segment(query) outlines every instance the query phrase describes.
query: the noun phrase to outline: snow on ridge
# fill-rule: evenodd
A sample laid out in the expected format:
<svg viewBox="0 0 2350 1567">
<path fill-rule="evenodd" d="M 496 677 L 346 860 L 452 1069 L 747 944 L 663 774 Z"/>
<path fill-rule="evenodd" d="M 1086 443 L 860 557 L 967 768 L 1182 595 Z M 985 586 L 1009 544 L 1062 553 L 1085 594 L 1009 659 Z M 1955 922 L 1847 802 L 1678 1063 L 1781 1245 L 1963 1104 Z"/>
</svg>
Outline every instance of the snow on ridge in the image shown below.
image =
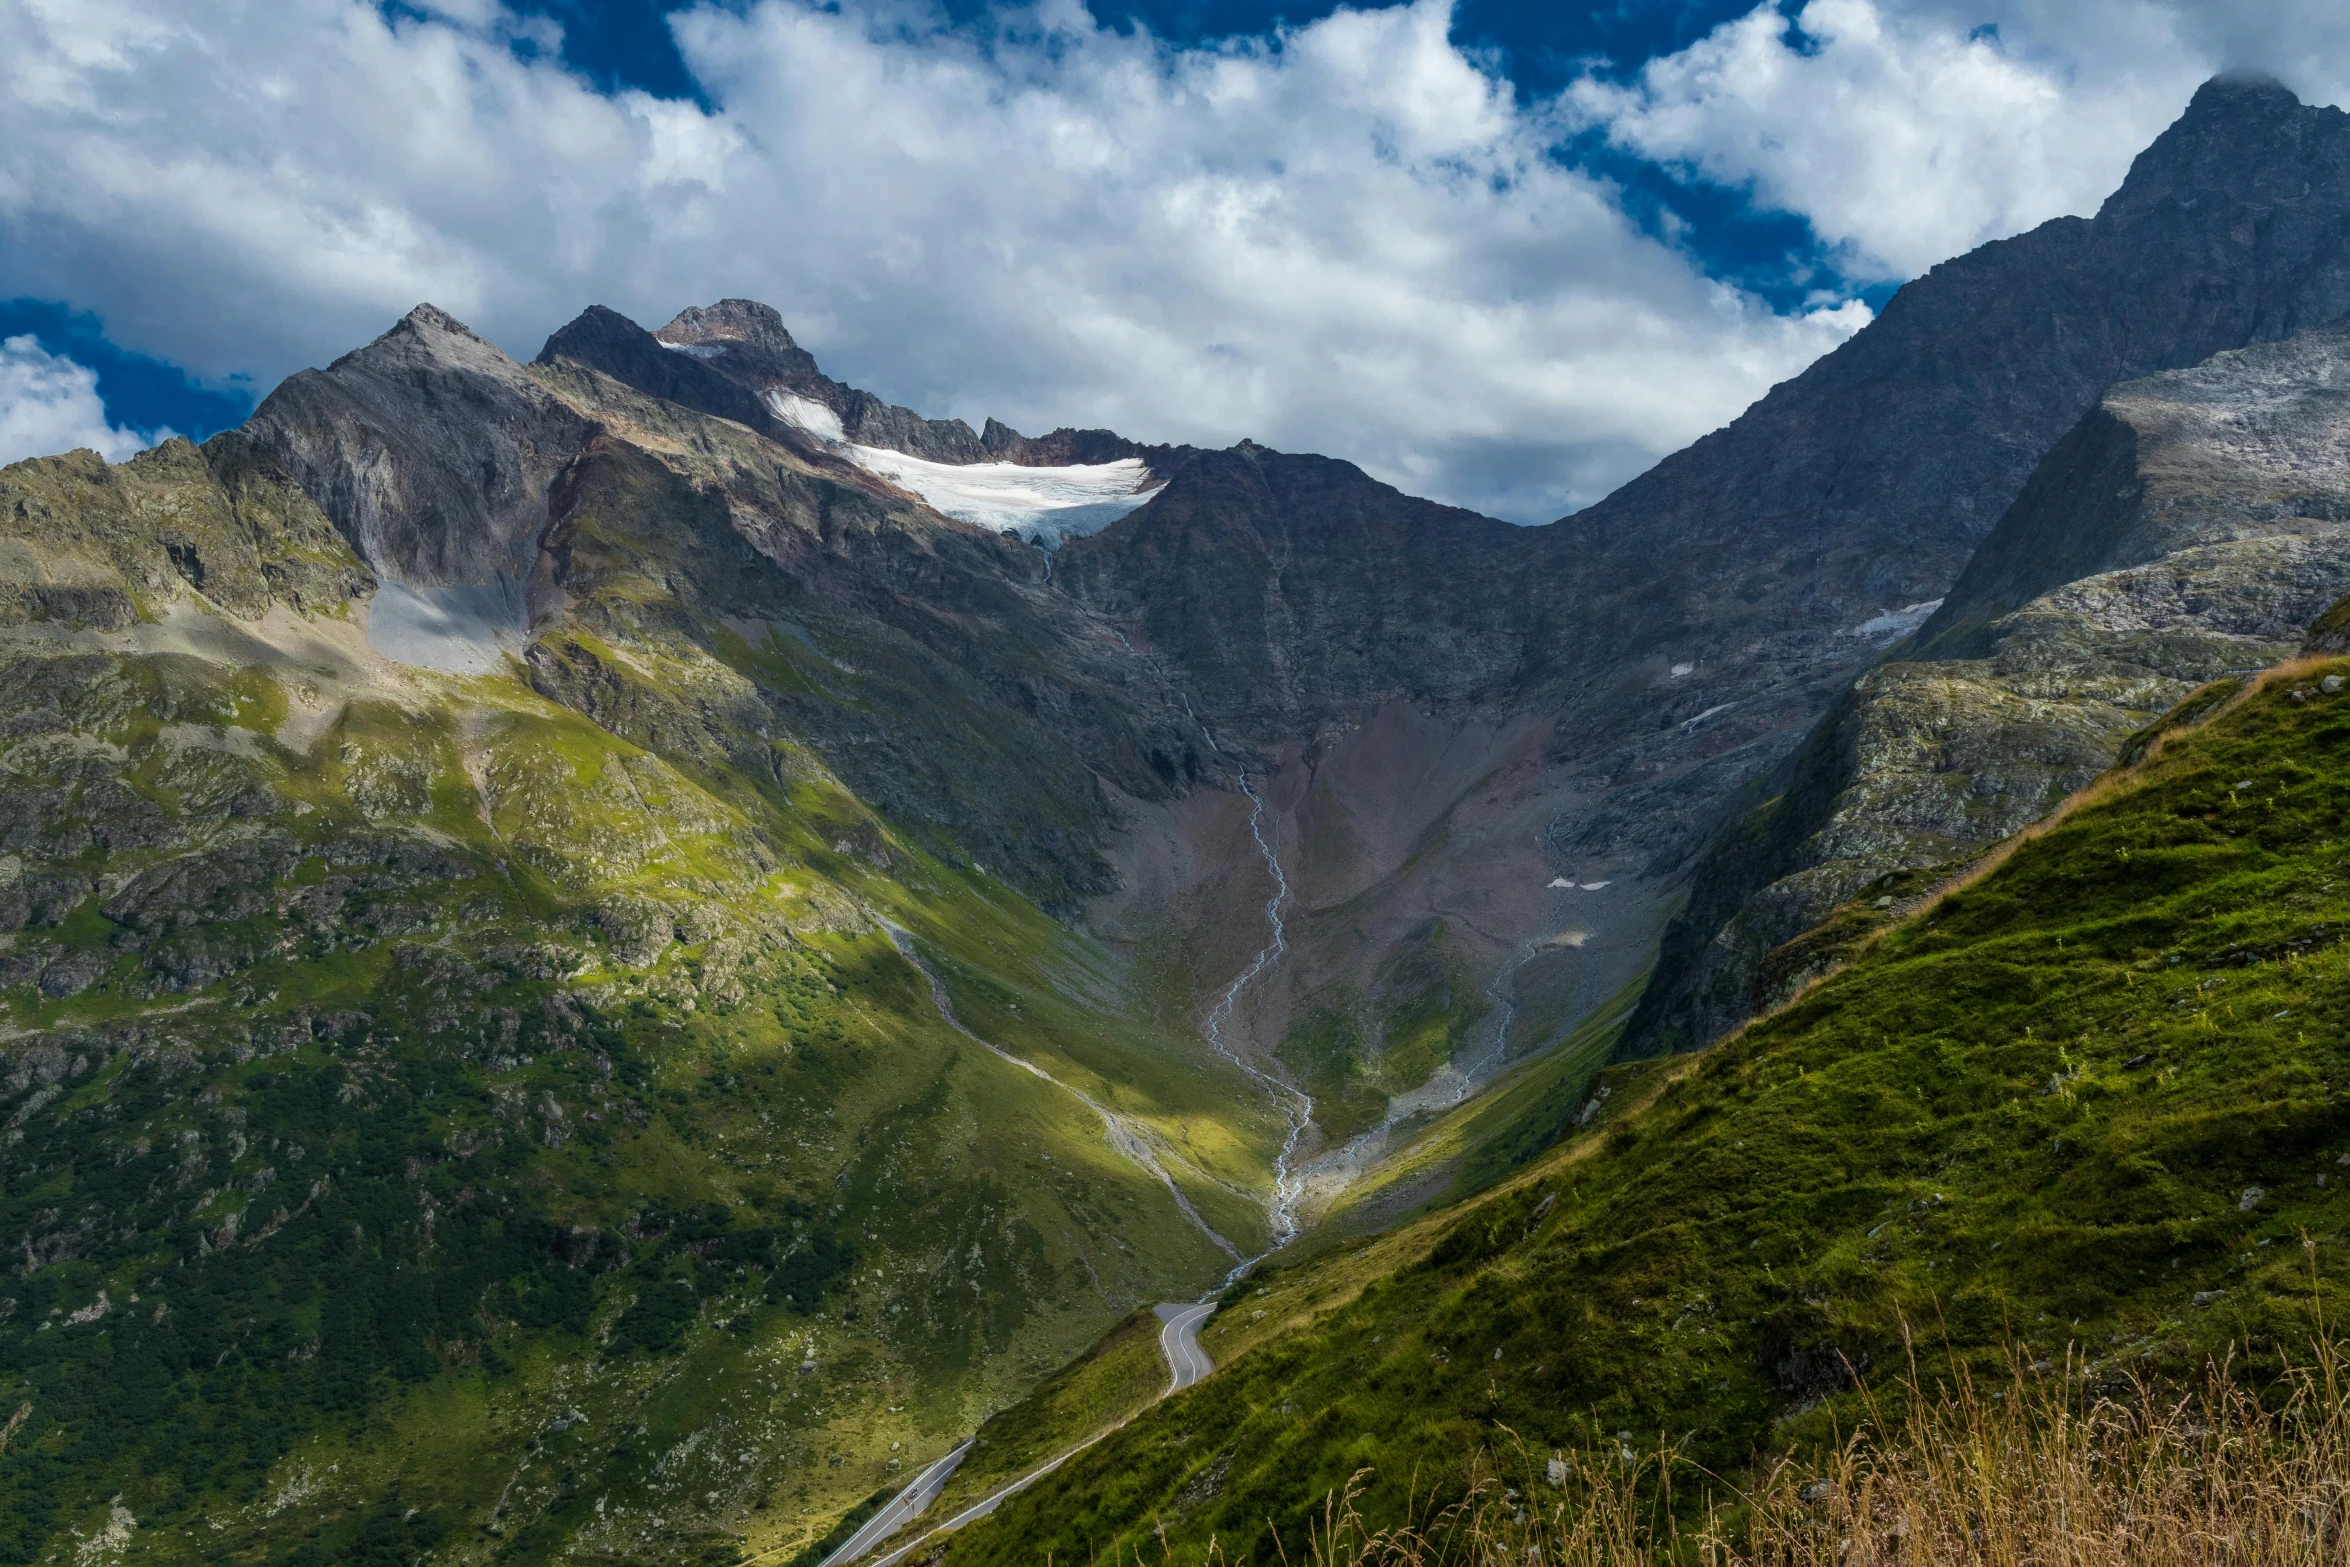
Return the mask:
<svg viewBox="0 0 2350 1567">
<path fill-rule="evenodd" d="M 1843 635 L 1856 636 L 1905 635 L 1916 630 L 1940 608 L 1945 600 L 1937 598 L 1879 614 L 1846 631 Z"/>
<path fill-rule="evenodd" d="M 1156 478 L 1140 459 L 1130 458 L 1099 464 L 1032 466 L 1003 462 L 952 464 L 923 459 L 891 449 L 848 443 L 839 416 L 822 402 L 772 389 L 765 398 L 776 416 L 828 444 L 868 471 L 918 495 L 941 515 L 1052 548 L 1068 538 L 1094 534 L 1149 501 L 1159 488 Z"/>
<path fill-rule="evenodd" d="M 726 344 L 688 343 L 673 343 L 657 339 L 663 348 L 705 360 L 718 358 L 726 352 Z"/>
<path fill-rule="evenodd" d="M 778 389 L 770 389 L 765 395 L 765 401 L 778 418 L 828 443 L 843 443 L 845 432 L 838 414 L 819 401 Z"/>
</svg>

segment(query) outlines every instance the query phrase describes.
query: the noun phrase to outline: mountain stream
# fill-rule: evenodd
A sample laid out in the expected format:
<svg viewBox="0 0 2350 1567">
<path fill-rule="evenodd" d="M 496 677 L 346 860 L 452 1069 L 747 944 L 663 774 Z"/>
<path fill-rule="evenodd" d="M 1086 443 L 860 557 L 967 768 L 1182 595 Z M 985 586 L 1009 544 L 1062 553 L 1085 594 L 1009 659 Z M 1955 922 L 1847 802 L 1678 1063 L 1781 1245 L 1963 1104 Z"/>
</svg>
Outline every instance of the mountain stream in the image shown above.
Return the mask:
<svg viewBox="0 0 2350 1567">
<path fill-rule="evenodd" d="M 1282 908 L 1291 891 L 1283 868 L 1264 827 L 1265 803 L 1242 768 L 1237 773 L 1239 787 L 1250 802 L 1249 830 L 1275 886 L 1263 909 L 1271 937 L 1225 991 L 1206 1019 L 1205 1034 L 1212 1048 L 1255 1081 L 1280 1108 L 1287 1123 L 1286 1137 L 1274 1164 L 1274 1192 L 1269 1208 L 1272 1243 L 1266 1252 L 1239 1262 L 1227 1279 L 1227 1285 L 1243 1275 L 1258 1261 L 1287 1245 L 1299 1231 L 1298 1210 L 1304 1187 L 1295 1165 L 1296 1150 L 1312 1120 L 1312 1096 L 1259 1068 L 1232 1045 L 1225 1031 L 1243 991 L 1287 951 Z M 1221 748 L 1193 711 L 1186 695 L 1183 706 L 1213 753 L 1221 754 Z"/>
</svg>

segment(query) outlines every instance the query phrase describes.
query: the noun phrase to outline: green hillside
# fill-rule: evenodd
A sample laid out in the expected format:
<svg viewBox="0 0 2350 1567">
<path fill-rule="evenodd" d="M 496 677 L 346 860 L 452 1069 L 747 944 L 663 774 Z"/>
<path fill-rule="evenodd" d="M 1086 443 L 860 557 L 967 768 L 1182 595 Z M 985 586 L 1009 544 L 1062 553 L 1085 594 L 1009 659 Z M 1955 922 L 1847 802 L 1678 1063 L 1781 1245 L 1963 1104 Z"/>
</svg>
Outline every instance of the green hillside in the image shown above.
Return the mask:
<svg viewBox="0 0 2350 1567">
<path fill-rule="evenodd" d="M 696 567 L 693 539 L 648 500 L 636 556 L 584 506 L 573 620 L 534 663 L 474 677 L 399 667 L 369 653 L 355 623 L 368 572 L 284 478 L 226 436 L 200 453 L 180 441 L 114 469 L 85 453 L 0 470 L 0 742 L 0 1229 L 16 1248 L 0 1285 L 0 1561 L 58 1560 L 95 1541 L 137 1562 L 703 1561 L 798 1549 L 859 1500 L 943 1451 L 1142 1304 L 1212 1286 L 1232 1261 L 1157 1173 L 1234 1245 L 1260 1241 L 1265 1174 L 1281 1130 L 1258 1090 L 1139 1004 L 1121 964 L 973 865 L 951 866 L 864 803 L 789 732 L 741 716 L 807 642 L 682 600 Z M 940 974 L 966 1027 L 1060 1080 L 1047 1081 L 951 1028 L 885 921 Z M 1123 1118 L 1157 1170 L 1116 1149 L 1076 1089 Z"/>
<path fill-rule="evenodd" d="M 2119 1388 L 2131 1374 L 2178 1375 L 2232 1344 L 2256 1373 L 2310 1337 L 2312 1272 L 2336 1288 L 2350 1203 L 2350 958 L 2350 698 L 2319 683 L 2350 664 L 2284 667 L 2227 701 L 2191 700 L 2165 734 L 1972 881 L 1897 921 L 1867 898 L 1846 920 L 1853 959 L 1780 1011 L 1706 1053 L 1613 1067 L 1549 1152 L 1474 1203 L 1242 1285 L 1202 1339 L 1222 1368 L 952 1541 L 954 1564 L 1100 1560 L 1150 1541 L 1151 1559 L 1298 1560 L 1312 1511 L 1361 1470 L 1368 1528 L 1401 1520 L 1409 1498 L 1456 1495 L 1481 1453 L 1526 1485 L 1549 1453 L 1671 1443 L 1718 1474 L 1849 1429 L 1858 1413 L 1851 1372 L 1884 1384 L 1905 1368 L 1905 1321 L 1929 1376 L 1955 1358 L 1990 1369 L 2014 1346 L 2047 1360 L 2079 1347 L 2090 1387 Z"/>
</svg>

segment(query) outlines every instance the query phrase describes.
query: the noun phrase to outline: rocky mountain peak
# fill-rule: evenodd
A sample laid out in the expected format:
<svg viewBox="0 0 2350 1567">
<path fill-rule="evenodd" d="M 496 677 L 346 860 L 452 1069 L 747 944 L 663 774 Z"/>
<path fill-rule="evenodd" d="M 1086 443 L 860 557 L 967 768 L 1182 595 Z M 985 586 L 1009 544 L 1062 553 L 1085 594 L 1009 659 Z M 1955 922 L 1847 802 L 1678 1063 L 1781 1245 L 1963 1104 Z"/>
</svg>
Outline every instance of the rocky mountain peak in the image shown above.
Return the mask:
<svg viewBox="0 0 2350 1567">
<path fill-rule="evenodd" d="M 2226 73 L 2200 87 L 2181 116 L 2134 160 L 2129 175 L 2099 213 L 2100 222 L 2133 217 L 2168 200 L 2190 203 L 2209 197 L 2256 206 L 2298 203 L 2308 198 L 2327 199 L 2350 171 L 2350 116 L 2334 108 L 2303 105 L 2291 90 L 2273 78 L 2255 73 Z"/>
<path fill-rule="evenodd" d="M 789 332 L 779 312 L 764 303 L 740 298 L 727 298 L 705 307 L 687 307 L 654 334 L 662 341 L 677 345 L 700 344 L 740 345 L 779 355 L 803 353 Z"/>
<path fill-rule="evenodd" d="M 566 360 L 597 370 L 648 394 L 700 411 L 733 420 L 770 435 L 781 433 L 754 380 L 725 373 L 699 355 L 678 352 L 622 314 L 595 304 L 549 337 L 536 361 L 544 366 Z"/>
<path fill-rule="evenodd" d="M 813 355 L 796 343 L 776 309 L 748 299 L 728 298 L 705 307 L 688 307 L 651 335 L 659 342 L 700 360 L 757 394 L 780 388 L 831 407 L 851 390 L 823 375 Z"/>
<path fill-rule="evenodd" d="M 493 344 L 476 334 L 468 325 L 430 302 L 418 303 L 393 326 L 367 344 L 337 359 L 329 368 L 337 372 L 349 365 L 369 366 L 385 373 L 422 372 L 437 368 L 479 374 L 510 381 L 528 381 L 521 367 Z"/>
<path fill-rule="evenodd" d="M 368 564 L 392 583 L 434 588 L 502 584 L 515 591 L 528 574 L 546 514 L 546 491 L 553 475 L 594 436 L 596 427 L 538 384 L 520 365 L 446 312 L 424 303 L 371 343 L 319 369 L 291 376 L 266 399 L 245 428 L 245 434 L 275 455 Z"/>
</svg>

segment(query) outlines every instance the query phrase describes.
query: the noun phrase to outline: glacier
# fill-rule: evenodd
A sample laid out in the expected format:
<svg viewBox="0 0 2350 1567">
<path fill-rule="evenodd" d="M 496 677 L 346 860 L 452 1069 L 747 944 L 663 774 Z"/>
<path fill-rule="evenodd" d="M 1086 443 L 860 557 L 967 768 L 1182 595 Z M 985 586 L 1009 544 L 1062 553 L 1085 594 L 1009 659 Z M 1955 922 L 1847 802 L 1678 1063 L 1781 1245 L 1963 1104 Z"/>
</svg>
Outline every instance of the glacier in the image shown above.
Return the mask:
<svg viewBox="0 0 2350 1567">
<path fill-rule="evenodd" d="M 1052 548 L 1069 538 L 1095 534 L 1149 501 L 1162 483 L 1139 458 L 1127 458 L 1099 464 L 1030 466 L 1006 462 L 945 464 L 889 449 L 848 442 L 838 415 L 820 401 L 772 390 L 766 400 L 776 414 L 874 474 L 916 494 L 943 516 Z"/>
</svg>

